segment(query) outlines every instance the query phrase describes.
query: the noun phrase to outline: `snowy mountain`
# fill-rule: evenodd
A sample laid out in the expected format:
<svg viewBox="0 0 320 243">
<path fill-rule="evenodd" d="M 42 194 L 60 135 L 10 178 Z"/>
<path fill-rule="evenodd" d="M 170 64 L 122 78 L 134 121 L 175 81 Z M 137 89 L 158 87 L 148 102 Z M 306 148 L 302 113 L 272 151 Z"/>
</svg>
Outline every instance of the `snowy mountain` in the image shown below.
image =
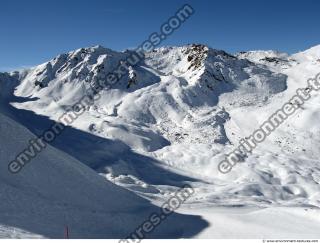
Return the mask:
<svg viewBox="0 0 320 243">
<path fill-rule="evenodd" d="M 86 123 L 79 119 L 80 124 L 74 126 L 94 133 L 98 136 L 121 140 L 135 149 L 142 149 L 146 151 L 154 151 L 178 140 L 187 140 L 193 143 L 208 143 L 212 140 L 222 143 L 226 143 L 228 139 L 221 121 L 215 121 L 215 114 L 219 113 L 228 116 L 222 107 L 263 103 L 275 94 L 286 90 L 286 76 L 256 65 L 247 60 L 239 59 L 222 51 L 214 50 L 202 45 L 192 45 L 183 47 L 157 49 L 150 53 L 145 53 L 145 60 L 130 69 L 136 76 L 136 82 L 129 86 L 130 78 L 129 70 L 118 83 L 108 90 L 103 90 L 101 94 L 102 98 L 92 106 L 84 116 L 90 116 Z M 91 48 L 81 49 L 58 57 L 46 63 L 25 72 L 19 78 L 21 83 L 17 88 L 15 94 L 20 97 L 31 97 L 39 100 L 18 105 L 31 105 L 34 112 L 54 118 L 50 114 L 57 114 L 69 108 L 83 96 L 91 83 L 105 78 L 107 74 L 115 69 L 120 60 L 125 60 L 127 53 L 118 53 L 99 46 Z"/>
<path fill-rule="evenodd" d="M 283 215 L 279 221 L 289 224 L 287 234 L 301 233 L 294 225 L 287 223 L 298 214 L 308 227 L 306 235 L 319 236 L 319 216 L 316 220 L 312 215 L 319 215 L 320 199 L 319 125 L 320 111 L 318 107 L 320 97 L 317 93 L 295 114 L 254 150 L 244 163 L 239 163 L 228 175 L 218 172 L 218 163 L 238 144 L 240 139 L 249 135 L 295 93 L 297 88 L 306 86 L 307 79 L 316 76 L 320 67 L 320 46 L 292 55 L 275 51 L 252 51 L 238 53 L 234 55 L 199 44 L 177 47 L 163 47 L 144 53 L 141 61 L 127 69 L 117 83 L 101 91 L 99 100 L 86 107 L 86 111 L 77 119 L 39 156 L 15 177 L 6 172 L 7 164 L 17 153 L 25 148 L 30 138 L 44 131 L 66 111 L 71 111 L 73 106 L 84 96 L 91 85 L 107 79 L 107 75 L 132 54 L 130 50 L 119 52 L 99 46 L 79 49 L 59 56 L 45 63 L 30 69 L 9 73 L 0 74 L 0 138 L 1 162 L 0 183 L 4 185 L 0 195 L 5 205 L 0 207 L 0 212 L 10 212 L 0 225 L 7 225 L 46 237 L 58 238 L 63 224 L 71 224 L 75 229 L 74 237 L 111 238 L 122 238 L 156 207 L 149 202 L 158 205 L 184 183 L 192 184 L 197 194 L 187 202 L 179 214 L 172 216 L 171 223 L 155 232 L 151 237 L 193 237 L 203 230 L 199 237 L 230 237 L 223 225 L 218 233 L 206 230 L 206 221 L 221 220 L 221 213 L 211 209 L 220 206 L 255 208 L 261 220 L 256 223 L 263 225 L 270 215 L 278 214 Z M 28 214 L 20 216 L 26 203 L 31 211 L 41 207 L 36 219 L 29 222 Z M 51 219 L 54 223 L 53 229 L 37 227 L 37 219 L 45 224 Z M 271 225 L 258 234 L 269 234 L 276 232 Z M 292 208 L 291 215 L 281 210 L 284 206 Z M 204 220 L 189 214 L 194 211 L 203 216 Z M 186 223 L 180 227 L 175 223 L 183 218 Z M 241 232 L 240 226 L 233 236 L 237 237 Z M 242 222 L 251 216 L 245 212 Z M 193 225 L 199 226 L 186 234 Z M 110 217 L 116 217 L 116 223 L 110 221 Z M 206 211 L 214 216 L 206 218 Z M 90 218 L 86 223 L 76 223 Z M 18 221 L 11 218 L 22 217 Z M 267 213 L 261 209 L 267 207 Z M 303 210 L 312 210 L 312 214 Z M 284 235 L 275 233 L 275 237 Z M 128 223 L 123 224 L 124 217 Z"/>
</svg>

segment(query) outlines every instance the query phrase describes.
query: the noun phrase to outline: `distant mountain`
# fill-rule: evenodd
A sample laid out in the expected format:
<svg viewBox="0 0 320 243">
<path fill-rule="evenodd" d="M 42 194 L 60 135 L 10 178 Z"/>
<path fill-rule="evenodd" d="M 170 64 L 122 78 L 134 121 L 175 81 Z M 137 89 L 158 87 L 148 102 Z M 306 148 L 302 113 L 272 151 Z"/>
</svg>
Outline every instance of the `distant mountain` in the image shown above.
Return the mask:
<svg viewBox="0 0 320 243">
<path fill-rule="evenodd" d="M 224 108 L 230 106 L 243 106 L 265 102 L 273 95 L 286 89 L 286 76 L 280 73 L 273 72 L 265 67 L 259 66 L 247 60 L 233 56 L 223 51 L 215 50 L 203 45 L 188 45 L 190 46 L 161 48 L 149 53 L 144 53 L 144 58 L 136 65 L 130 67 L 131 75 L 135 75 L 135 83 L 130 77 L 129 69 L 116 84 L 101 92 L 101 99 L 88 109 L 88 115 L 93 119 L 79 119 L 83 125 L 81 129 L 97 133 L 101 136 L 122 140 L 134 148 L 153 151 L 173 142 L 184 140 L 195 143 L 210 143 L 214 141 L 225 144 L 227 140 L 222 121 L 218 121 L 214 115 L 220 112 L 227 116 Z M 59 56 L 48 62 L 19 74 L 20 83 L 15 94 L 21 97 L 32 97 L 38 100 L 29 103 L 32 110 L 40 114 L 54 118 L 53 114 L 58 114 L 69 108 L 83 97 L 87 89 L 96 82 L 107 81 L 107 75 L 115 70 L 120 61 L 126 60 L 130 52 L 116 52 L 99 46 L 89 48 L 84 48 Z M 225 95 L 229 96 L 226 100 L 220 97 Z M 96 120 L 97 115 L 103 119 Z M 106 122 L 103 117 L 108 118 Z"/>
</svg>

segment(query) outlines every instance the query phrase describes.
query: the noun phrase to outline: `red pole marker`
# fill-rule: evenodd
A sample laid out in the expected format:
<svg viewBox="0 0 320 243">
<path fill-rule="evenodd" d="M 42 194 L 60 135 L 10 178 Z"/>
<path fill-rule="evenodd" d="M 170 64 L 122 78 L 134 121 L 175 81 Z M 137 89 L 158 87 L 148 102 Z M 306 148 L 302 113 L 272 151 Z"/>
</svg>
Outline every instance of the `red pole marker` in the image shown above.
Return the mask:
<svg viewBox="0 0 320 243">
<path fill-rule="evenodd" d="M 68 226 L 65 226 L 64 234 L 64 238 L 67 239 L 69 239 L 69 230 Z"/>
</svg>

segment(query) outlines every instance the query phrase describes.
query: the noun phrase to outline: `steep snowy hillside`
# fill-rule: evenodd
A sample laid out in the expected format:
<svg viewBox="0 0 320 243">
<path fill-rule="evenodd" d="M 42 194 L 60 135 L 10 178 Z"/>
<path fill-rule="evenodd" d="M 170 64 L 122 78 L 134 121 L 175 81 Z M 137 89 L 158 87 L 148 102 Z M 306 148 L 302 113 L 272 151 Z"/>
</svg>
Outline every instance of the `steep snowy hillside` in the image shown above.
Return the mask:
<svg viewBox="0 0 320 243">
<path fill-rule="evenodd" d="M 293 55 L 272 51 L 256 51 L 244 52 L 233 55 L 202 45 L 194 44 L 180 47 L 164 47 L 145 53 L 141 61 L 125 70 L 119 82 L 101 91 L 101 98 L 87 107 L 85 111 L 52 145 L 64 162 L 63 166 L 55 160 L 48 162 L 53 169 L 53 173 L 63 184 L 65 177 L 78 177 L 70 187 L 78 183 L 81 188 L 68 196 L 71 204 L 79 196 L 85 206 L 89 199 L 113 189 L 120 200 L 133 202 L 127 210 L 134 213 L 135 201 L 137 207 L 149 204 L 137 196 L 118 188 L 124 187 L 160 206 L 163 199 L 187 181 L 196 189 L 196 195 L 189 200 L 182 212 L 196 211 L 204 215 L 208 207 L 222 206 L 265 207 L 276 208 L 259 212 L 257 222 L 262 226 L 268 211 L 271 215 L 281 211 L 284 224 L 297 216 L 306 219 L 306 225 L 320 223 L 304 210 L 313 210 L 314 215 L 319 215 L 320 199 L 319 125 L 320 113 L 318 107 L 320 96 L 316 93 L 291 117 L 249 155 L 245 162 L 237 164 L 229 174 L 223 174 L 218 171 L 218 163 L 239 144 L 239 140 L 250 135 L 271 115 L 293 96 L 298 88 L 305 88 L 308 78 L 313 78 L 320 70 L 320 46 Z M 63 113 L 72 111 L 72 107 L 85 95 L 91 84 L 106 80 L 109 73 L 131 55 L 132 51 L 118 52 L 97 46 L 81 49 L 61 55 L 46 63 L 24 71 L 0 75 L 0 94 L 4 102 L 0 106 L 1 111 L 36 134 L 41 134 L 53 121 L 57 121 Z M 108 201 L 108 197 L 99 196 L 92 208 L 108 205 L 116 211 L 123 211 L 123 205 Z M 35 167 L 42 162 L 41 158 L 25 171 L 26 175 L 40 173 L 40 178 L 54 178 L 45 176 L 48 168 Z M 204 237 L 212 235 L 221 237 L 229 235 L 225 225 L 217 232 L 205 231 Z M 298 207 L 293 216 L 288 216 L 277 207 Z M 44 196 L 51 198 L 64 196 L 56 193 L 57 187 L 49 188 Z M 223 218 L 218 211 L 210 210 L 209 221 L 216 217 L 218 221 Z M 40 184 L 44 186 L 36 190 L 41 196 L 51 179 Z M 255 214 L 244 209 L 243 221 Z M 320 227 L 308 227 L 312 236 Z M 291 224 L 289 232 L 297 232 L 295 225 Z M 88 194 L 80 194 L 82 188 L 88 188 Z M 241 227 L 233 236 L 242 235 Z M 163 236 L 167 233 L 165 228 L 159 235 Z M 270 224 L 270 232 L 275 230 Z M 67 172 L 57 174 L 59 170 Z M 111 185 L 108 180 L 117 185 Z M 237 217 L 231 216 L 237 222 Z"/>
<path fill-rule="evenodd" d="M 34 135 L 14 121 L 0 114 L 0 182 L 1 186 L 0 193 L 1 204 L 0 209 L 0 235 L 7 238 L 40 237 L 63 238 L 66 225 L 70 230 L 70 238 L 122 238 L 129 234 L 153 213 L 159 211 L 159 209 L 133 193 L 126 190 L 107 181 L 83 164 L 64 153 L 49 146 L 18 174 L 13 174 L 8 171 L 8 161 L 12 160 L 16 154 L 23 150 L 30 139 L 34 139 Z M 174 214 L 168 219 L 167 224 L 160 225 L 158 229 L 148 236 L 164 238 L 173 237 L 181 237 L 196 233 L 205 223 L 197 217 Z M 186 223 L 182 227 L 177 222 L 182 220 Z M 198 225 L 197 229 L 193 225 Z"/>
</svg>

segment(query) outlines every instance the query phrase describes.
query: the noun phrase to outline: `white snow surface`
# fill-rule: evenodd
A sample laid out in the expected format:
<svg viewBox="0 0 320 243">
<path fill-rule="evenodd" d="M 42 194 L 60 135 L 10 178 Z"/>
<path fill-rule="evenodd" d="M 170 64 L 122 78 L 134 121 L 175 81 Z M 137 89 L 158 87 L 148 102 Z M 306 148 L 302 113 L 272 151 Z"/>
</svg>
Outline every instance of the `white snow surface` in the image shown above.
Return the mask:
<svg viewBox="0 0 320 243">
<path fill-rule="evenodd" d="M 255 149 L 245 162 L 236 165 L 229 174 L 221 174 L 216 167 L 226 154 L 238 145 L 239 139 L 250 135 L 272 114 L 291 98 L 297 88 L 306 86 L 308 78 L 312 78 L 320 71 L 320 45 L 294 55 L 273 51 L 254 51 L 238 53 L 234 55 L 202 45 L 192 45 L 178 47 L 162 47 L 145 54 L 142 61 L 130 67 L 119 82 L 100 93 L 101 98 L 92 105 L 53 143 L 15 176 L 7 172 L 7 166 L 17 153 L 25 149 L 30 138 L 40 134 L 84 96 L 91 83 L 106 79 L 107 74 L 115 69 L 120 61 L 128 57 L 132 51 L 118 52 L 99 46 L 84 48 L 61 55 L 46 63 L 24 71 L 0 74 L 0 160 L 1 206 L 0 237 L 7 238 L 36 237 L 61 238 L 65 224 L 71 225 L 74 238 L 122 238 L 145 220 L 149 212 L 157 210 L 161 203 L 185 183 L 192 185 L 196 192 L 170 221 L 149 237 L 158 238 L 184 238 L 188 237 L 209 238 L 251 238 L 320 238 L 320 160 L 319 94 L 314 92 L 311 99 Z M 182 217 L 186 225 L 178 224 Z M 297 227 L 296 222 L 303 224 L 304 228 Z M 277 215 L 278 224 L 273 223 Z"/>
</svg>

